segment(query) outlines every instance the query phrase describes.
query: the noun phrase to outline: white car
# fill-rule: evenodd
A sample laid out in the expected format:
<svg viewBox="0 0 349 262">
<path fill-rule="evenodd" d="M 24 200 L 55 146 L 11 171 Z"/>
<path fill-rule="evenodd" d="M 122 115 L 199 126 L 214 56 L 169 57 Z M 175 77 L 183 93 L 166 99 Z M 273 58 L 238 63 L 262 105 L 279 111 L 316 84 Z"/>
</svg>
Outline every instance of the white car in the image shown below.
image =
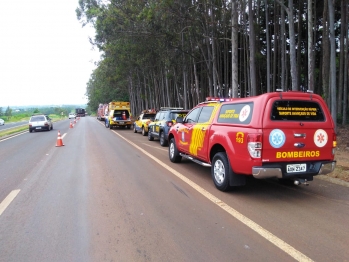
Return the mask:
<svg viewBox="0 0 349 262">
<path fill-rule="evenodd" d="M 69 119 L 75 119 L 76 117 L 77 116 L 73 113 L 69 113 L 69 117 L 68 115 Z"/>
<path fill-rule="evenodd" d="M 0 125 L 4 125 L 5 123 L 6 122 L 2 119 L 0 119 Z"/>
<path fill-rule="evenodd" d="M 47 130 L 49 131 L 53 129 L 52 119 L 47 115 L 41 114 L 37 114 L 39 115 L 34 115 L 30 118 L 29 123 L 29 132 L 36 131 Z"/>
</svg>

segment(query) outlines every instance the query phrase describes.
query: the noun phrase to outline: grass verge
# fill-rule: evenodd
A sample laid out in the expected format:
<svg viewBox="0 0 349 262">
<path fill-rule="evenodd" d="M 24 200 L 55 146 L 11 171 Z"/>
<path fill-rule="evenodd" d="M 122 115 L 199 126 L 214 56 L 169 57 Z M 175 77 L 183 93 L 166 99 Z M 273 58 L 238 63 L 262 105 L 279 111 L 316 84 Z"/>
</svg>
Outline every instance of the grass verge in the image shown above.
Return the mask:
<svg viewBox="0 0 349 262">
<path fill-rule="evenodd" d="M 24 126 L 16 127 L 2 131 L 0 131 L 0 138 L 1 138 L 12 135 L 25 131 L 28 131 L 28 126 L 26 125 Z"/>
</svg>

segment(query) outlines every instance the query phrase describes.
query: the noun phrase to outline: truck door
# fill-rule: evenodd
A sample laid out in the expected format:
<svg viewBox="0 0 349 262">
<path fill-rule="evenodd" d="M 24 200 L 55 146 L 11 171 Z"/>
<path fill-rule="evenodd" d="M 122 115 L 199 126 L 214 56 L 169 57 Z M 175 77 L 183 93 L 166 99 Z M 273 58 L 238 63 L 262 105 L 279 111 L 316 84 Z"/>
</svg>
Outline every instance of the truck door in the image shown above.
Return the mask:
<svg viewBox="0 0 349 262">
<path fill-rule="evenodd" d="M 192 133 L 192 142 L 190 146 L 190 152 L 196 153 L 197 157 L 198 158 L 204 160 L 206 163 L 208 160 L 208 150 L 209 130 L 210 126 L 213 119 L 214 106 L 204 106 L 201 111 L 198 118 L 197 123 L 194 127 Z"/>
<path fill-rule="evenodd" d="M 317 161 L 332 158 L 333 133 L 332 129 L 331 118 L 321 102 L 314 98 L 312 100 L 304 98 L 292 99 L 274 99 L 269 100 L 266 106 L 266 113 L 263 118 L 263 124 L 264 136 L 262 161 L 275 162 L 297 162 L 303 164 L 287 165 L 291 168 L 286 172 L 304 172 L 306 167 L 306 161 Z M 302 170 L 290 170 L 294 167 Z"/>
<path fill-rule="evenodd" d="M 192 138 L 193 128 L 197 121 L 198 116 L 202 108 L 200 107 L 194 109 L 188 113 L 186 117 L 184 118 L 183 125 L 181 125 L 179 129 L 179 133 L 180 139 L 178 145 L 180 151 L 190 154 L 190 144 L 192 143 L 191 136 Z"/>
</svg>

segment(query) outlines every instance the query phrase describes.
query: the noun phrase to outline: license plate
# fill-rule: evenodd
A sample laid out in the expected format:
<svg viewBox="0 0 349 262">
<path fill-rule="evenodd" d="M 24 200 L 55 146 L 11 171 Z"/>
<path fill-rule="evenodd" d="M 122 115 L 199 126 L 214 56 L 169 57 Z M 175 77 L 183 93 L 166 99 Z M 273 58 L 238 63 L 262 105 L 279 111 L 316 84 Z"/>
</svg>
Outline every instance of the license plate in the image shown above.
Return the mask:
<svg viewBox="0 0 349 262">
<path fill-rule="evenodd" d="M 306 171 L 306 164 L 290 164 L 292 165 L 288 165 L 286 166 L 287 170 L 287 173 L 291 173 L 304 172 Z"/>
<path fill-rule="evenodd" d="M 36 129 L 41 129 L 41 127 L 36 127 Z"/>
<path fill-rule="evenodd" d="M 119 124 L 124 124 L 124 121 L 119 121 Z"/>
</svg>

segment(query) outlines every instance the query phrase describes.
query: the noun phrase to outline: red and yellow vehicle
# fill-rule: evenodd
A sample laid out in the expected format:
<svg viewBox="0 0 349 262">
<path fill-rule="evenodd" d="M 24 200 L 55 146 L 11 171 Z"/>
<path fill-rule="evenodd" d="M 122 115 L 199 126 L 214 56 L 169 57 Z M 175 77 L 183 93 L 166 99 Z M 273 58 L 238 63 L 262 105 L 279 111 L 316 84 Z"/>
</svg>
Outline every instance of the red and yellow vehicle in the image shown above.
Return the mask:
<svg viewBox="0 0 349 262">
<path fill-rule="evenodd" d="M 154 121 L 156 114 L 156 110 L 154 109 L 149 109 L 147 110 L 143 110 L 134 123 L 133 126 L 134 133 L 141 132 L 143 136 L 146 136 L 148 133 L 148 125 L 153 121 Z"/>
<path fill-rule="evenodd" d="M 211 167 L 211 173 L 215 186 L 222 191 L 226 191 L 232 186 L 245 185 L 247 176 L 252 176 L 259 179 L 273 178 L 305 184 L 313 180 L 313 176 L 330 173 L 334 170 L 336 161 L 334 159 L 336 144 L 336 137 L 333 120 L 326 104 L 320 96 L 312 93 L 296 92 L 273 92 L 254 97 L 230 99 L 211 99 L 194 107 L 185 118 L 177 118 L 177 122 L 170 130 L 168 137 L 169 141 L 169 157 L 172 162 L 180 162 L 183 157 L 205 166 Z"/>
<path fill-rule="evenodd" d="M 111 129 L 115 127 L 122 127 L 130 129 L 132 125 L 131 116 L 130 106 L 130 102 L 125 102 L 117 101 L 115 102 L 110 102 L 108 105 L 108 114 L 107 112 L 108 117 L 106 117 L 105 121 L 105 125 L 106 127 Z"/>
</svg>

